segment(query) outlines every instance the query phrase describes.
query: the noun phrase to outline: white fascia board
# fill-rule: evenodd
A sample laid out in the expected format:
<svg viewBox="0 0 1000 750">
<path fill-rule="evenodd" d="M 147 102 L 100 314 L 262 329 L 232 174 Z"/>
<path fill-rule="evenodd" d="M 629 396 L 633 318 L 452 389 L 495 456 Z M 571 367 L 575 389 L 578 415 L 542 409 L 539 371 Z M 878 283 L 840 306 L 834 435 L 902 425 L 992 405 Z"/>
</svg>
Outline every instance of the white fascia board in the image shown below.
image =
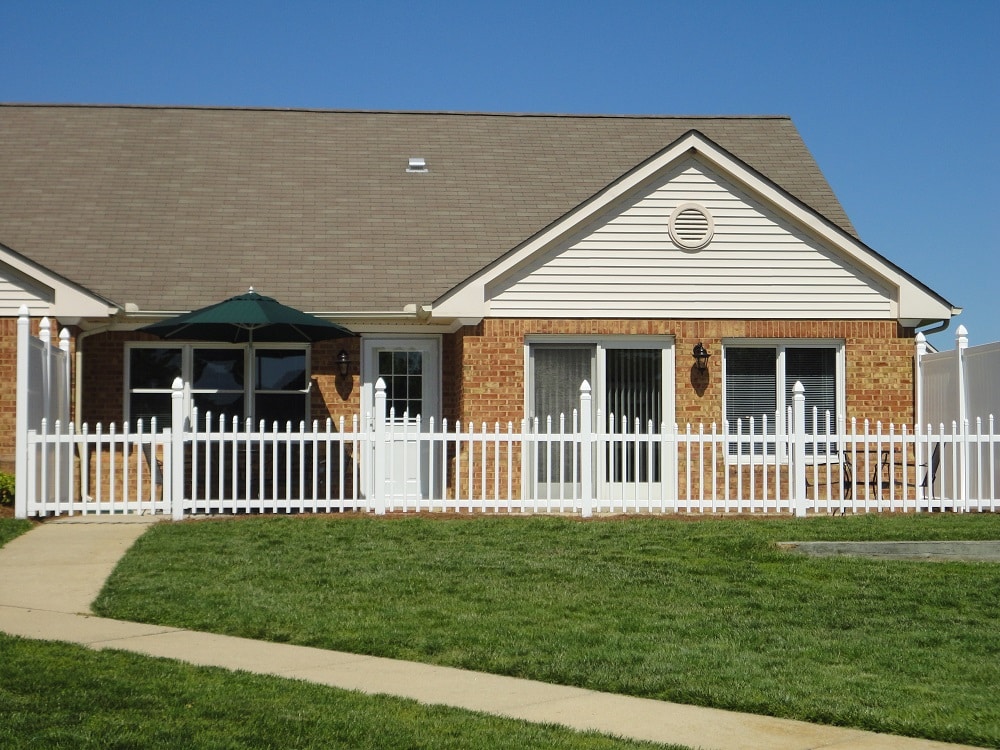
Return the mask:
<svg viewBox="0 0 1000 750">
<path fill-rule="evenodd" d="M 836 226 L 776 185 L 698 133 L 692 132 L 574 209 L 558 221 L 438 299 L 433 305 L 434 318 L 485 317 L 489 315 L 487 288 L 531 261 L 536 255 L 576 232 L 595 217 L 661 176 L 678 161 L 692 154 L 755 194 L 826 245 L 840 252 L 854 265 L 867 271 L 894 291 L 893 316 L 900 319 L 943 320 L 951 317 L 953 306 L 858 240 Z"/>
<path fill-rule="evenodd" d="M 0 265 L 6 265 L 17 274 L 31 280 L 34 284 L 51 291 L 51 302 L 40 303 L 37 308 L 29 304 L 29 314 L 33 316 L 41 315 L 54 317 L 63 320 L 89 318 L 110 318 L 118 311 L 117 307 L 100 297 L 35 263 L 30 261 L 18 253 L 0 245 Z"/>
</svg>

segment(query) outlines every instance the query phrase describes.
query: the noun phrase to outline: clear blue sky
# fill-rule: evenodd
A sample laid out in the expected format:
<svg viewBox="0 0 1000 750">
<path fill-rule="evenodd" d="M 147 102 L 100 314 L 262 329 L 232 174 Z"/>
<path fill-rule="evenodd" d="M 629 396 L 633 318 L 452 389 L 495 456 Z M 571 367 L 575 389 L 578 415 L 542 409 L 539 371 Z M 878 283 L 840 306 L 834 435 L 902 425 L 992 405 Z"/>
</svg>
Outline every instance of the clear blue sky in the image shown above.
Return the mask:
<svg viewBox="0 0 1000 750">
<path fill-rule="evenodd" d="M 866 243 L 965 311 L 947 332 L 931 339 L 939 348 L 951 348 L 958 322 L 969 328 L 972 345 L 1000 339 L 1000 0 L 764 2 L 718 0 L 694 3 L 665 0 L 587 4 L 579 0 L 504 2 L 371 2 L 235 0 L 105 1 L 7 0 L 0 5 L 0 102 L 125 103 L 371 109 L 640 114 L 790 114 Z"/>
</svg>

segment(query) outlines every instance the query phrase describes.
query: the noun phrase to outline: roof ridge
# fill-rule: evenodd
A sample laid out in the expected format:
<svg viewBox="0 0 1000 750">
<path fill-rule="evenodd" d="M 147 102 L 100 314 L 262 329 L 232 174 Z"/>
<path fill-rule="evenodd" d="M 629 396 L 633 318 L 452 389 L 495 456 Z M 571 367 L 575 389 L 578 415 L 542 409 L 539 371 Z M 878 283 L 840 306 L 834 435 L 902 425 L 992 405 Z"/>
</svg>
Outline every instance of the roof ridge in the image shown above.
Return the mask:
<svg viewBox="0 0 1000 750">
<path fill-rule="evenodd" d="M 258 106 L 142 104 L 124 103 L 25 102 L 0 102 L 0 107 L 11 108 L 133 109 L 138 110 L 157 110 L 253 112 L 337 114 L 382 114 L 428 116 L 459 116 L 533 118 L 590 119 L 716 120 L 750 120 L 779 119 L 791 120 L 791 116 L 786 114 L 706 114 L 602 113 L 542 112 L 513 112 L 446 110 L 370 109 Z"/>
</svg>

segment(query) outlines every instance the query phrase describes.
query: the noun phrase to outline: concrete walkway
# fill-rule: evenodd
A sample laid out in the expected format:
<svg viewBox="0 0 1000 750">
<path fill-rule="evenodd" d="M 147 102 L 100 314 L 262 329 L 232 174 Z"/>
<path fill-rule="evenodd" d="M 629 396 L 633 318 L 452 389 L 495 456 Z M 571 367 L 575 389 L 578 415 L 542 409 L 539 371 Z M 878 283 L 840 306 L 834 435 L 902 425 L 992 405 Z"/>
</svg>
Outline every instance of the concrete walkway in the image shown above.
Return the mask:
<svg viewBox="0 0 1000 750">
<path fill-rule="evenodd" d="M 0 549 L 0 630 L 13 635 L 81 644 L 94 649 L 117 649 L 204 665 L 297 679 L 372 694 L 385 694 L 536 722 L 546 722 L 642 740 L 721 750 L 806 750 L 814 748 L 864 750 L 914 750 L 962 746 L 663 702 L 423 664 L 223 636 L 101 618 L 90 615 L 90 605 L 122 555 L 155 520 L 148 517 L 89 517 L 59 519 L 44 523 Z"/>
</svg>

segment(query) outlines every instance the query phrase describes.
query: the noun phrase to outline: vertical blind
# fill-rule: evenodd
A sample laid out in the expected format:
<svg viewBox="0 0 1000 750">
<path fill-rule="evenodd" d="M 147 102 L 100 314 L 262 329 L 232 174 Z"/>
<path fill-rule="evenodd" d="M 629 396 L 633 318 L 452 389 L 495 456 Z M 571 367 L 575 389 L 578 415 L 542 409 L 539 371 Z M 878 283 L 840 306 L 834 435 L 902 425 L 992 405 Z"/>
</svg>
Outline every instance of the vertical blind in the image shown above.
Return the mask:
<svg viewBox="0 0 1000 750">
<path fill-rule="evenodd" d="M 584 380 L 593 382 L 592 367 L 593 349 L 589 347 L 533 347 L 531 351 L 534 381 L 533 417 L 538 417 L 540 431 L 545 432 L 547 428 L 546 420 L 551 416 L 553 433 L 559 431 L 559 416 L 564 415 L 566 419 L 566 430 L 572 430 L 572 412 L 579 407 L 580 386 Z M 574 449 L 572 444 L 563 444 L 561 456 L 557 443 L 548 443 L 538 458 L 537 480 L 541 482 L 560 482 L 569 480 L 574 464 Z"/>
<path fill-rule="evenodd" d="M 580 386 L 584 380 L 593 382 L 591 367 L 593 352 L 591 348 L 573 347 L 534 347 L 532 351 L 534 379 L 534 412 L 532 416 L 537 417 L 543 426 L 547 417 L 552 417 L 554 426 L 558 424 L 559 416 L 565 414 L 568 421 L 574 409 L 578 409 L 579 403 Z"/>
<path fill-rule="evenodd" d="M 621 432 L 623 419 L 627 422 L 626 432 L 643 434 L 660 432 L 662 417 L 662 349 L 609 349 L 605 355 L 605 406 L 609 417 L 613 422 L 609 427 L 610 432 Z M 645 443 L 625 442 L 609 445 L 606 464 L 608 481 L 660 481 L 660 453 L 656 450 L 649 450 Z"/>
<path fill-rule="evenodd" d="M 654 433 L 660 429 L 662 418 L 662 351 L 658 349 L 609 349 L 606 354 L 606 407 L 608 414 L 614 416 L 619 427 L 623 417 L 628 418 L 630 431 L 634 429 L 635 420 L 639 420 L 639 431 L 646 434 L 648 425 L 652 421 Z"/>
</svg>

